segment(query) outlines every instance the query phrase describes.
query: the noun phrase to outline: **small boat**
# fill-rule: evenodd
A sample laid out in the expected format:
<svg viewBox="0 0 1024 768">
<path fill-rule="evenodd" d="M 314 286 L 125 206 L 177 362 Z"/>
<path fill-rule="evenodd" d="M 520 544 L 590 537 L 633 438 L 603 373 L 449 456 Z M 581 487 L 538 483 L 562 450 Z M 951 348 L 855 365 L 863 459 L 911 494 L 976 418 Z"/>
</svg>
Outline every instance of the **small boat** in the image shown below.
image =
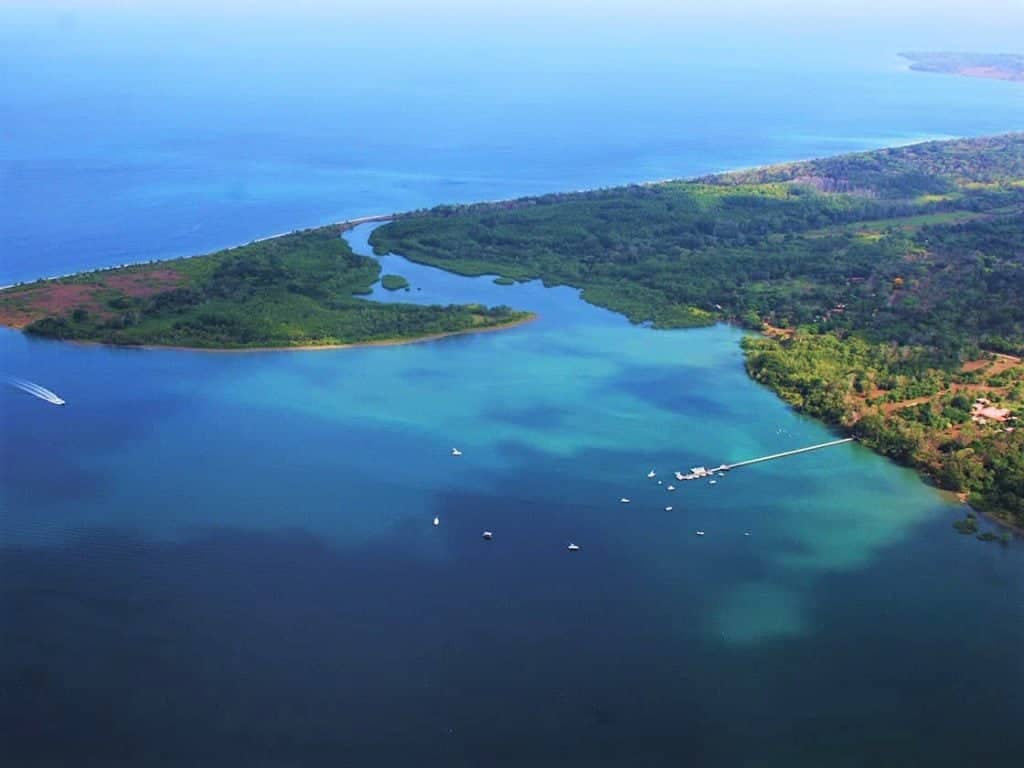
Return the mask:
<svg viewBox="0 0 1024 768">
<path fill-rule="evenodd" d="M 668 485 L 666 489 L 668 490 L 666 491 L 675 491 L 676 489 L 677 488 L 673 485 Z"/>
<path fill-rule="evenodd" d="M 581 548 L 579 546 L 575 544 L 570 542 L 567 547 L 568 551 L 577 551 Z"/>
<path fill-rule="evenodd" d="M 622 497 L 619 502 L 625 504 L 632 503 L 630 499 L 626 497 Z"/>
<path fill-rule="evenodd" d="M 744 536 L 750 536 L 750 532 L 748 531 L 743 533 Z"/>
<path fill-rule="evenodd" d="M 15 377 L 9 377 L 8 382 L 13 386 L 33 396 L 57 406 L 64 406 L 67 402 L 50 390 L 37 384 Z"/>
<path fill-rule="evenodd" d="M 439 526 L 439 517 L 435 516 L 433 519 L 433 525 L 436 526 L 434 527 Z"/>
<path fill-rule="evenodd" d="M 666 506 L 665 509 L 666 512 L 671 512 L 673 509 L 673 507 L 671 506 Z"/>
<path fill-rule="evenodd" d="M 704 536 L 705 535 L 705 531 L 701 530 L 697 530 L 696 533 L 696 535 L 700 536 Z"/>
<path fill-rule="evenodd" d="M 709 484 L 713 485 L 717 483 L 717 482 L 718 481 L 713 479 L 709 481 Z"/>
<path fill-rule="evenodd" d="M 683 473 L 677 470 L 674 474 L 677 480 L 682 482 L 685 478 L 685 477 Z"/>
<path fill-rule="evenodd" d="M 484 531 L 481 537 L 485 540 L 492 540 L 494 534 L 490 531 Z"/>
<path fill-rule="evenodd" d="M 656 473 L 652 468 L 647 475 L 648 479 L 652 479 L 656 477 Z"/>
<path fill-rule="evenodd" d="M 451 455 L 454 457 L 462 456 L 462 452 L 460 450 L 456 448 L 452 448 L 451 451 Z"/>
<path fill-rule="evenodd" d="M 659 480 L 657 482 L 658 485 L 662 485 L 663 483 L 663 481 Z"/>
</svg>

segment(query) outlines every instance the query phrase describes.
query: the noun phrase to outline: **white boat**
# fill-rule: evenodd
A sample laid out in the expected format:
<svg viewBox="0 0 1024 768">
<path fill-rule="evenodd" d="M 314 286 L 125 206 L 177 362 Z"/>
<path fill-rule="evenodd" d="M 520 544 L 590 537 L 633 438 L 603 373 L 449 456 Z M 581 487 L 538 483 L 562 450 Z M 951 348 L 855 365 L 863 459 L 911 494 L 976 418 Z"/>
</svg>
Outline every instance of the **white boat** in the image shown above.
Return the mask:
<svg viewBox="0 0 1024 768">
<path fill-rule="evenodd" d="M 671 506 L 666 506 L 665 509 L 666 512 L 671 512 L 673 509 L 673 507 Z"/>
<path fill-rule="evenodd" d="M 567 547 L 568 551 L 577 551 L 581 548 L 579 546 L 575 544 L 570 542 Z"/>
<path fill-rule="evenodd" d="M 433 525 L 435 526 L 439 526 L 439 517 L 435 516 L 433 520 Z"/>
<path fill-rule="evenodd" d="M 493 537 L 493 533 L 490 531 L 484 531 L 482 535 L 483 539 L 486 540 L 491 540 Z"/>
<path fill-rule="evenodd" d="M 748 531 L 743 533 L 744 536 L 750 536 L 750 532 Z"/>
<path fill-rule="evenodd" d="M 33 396 L 55 405 L 62 406 L 67 402 L 50 390 L 26 380 L 14 377 L 9 377 L 8 382 L 13 386 Z"/>
<path fill-rule="evenodd" d="M 667 491 L 675 491 L 676 489 L 674 485 L 668 485 L 667 487 Z"/>
<path fill-rule="evenodd" d="M 709 481 L 709 484 L 713 485 L 717 483 L 717 482 L 718 481 L 713 479 Z"/>
<path fill-rule="evenodd" d="M 648 479 L 652 479 L 656 477 L 656 473 L 652 468 L 647 475 Z"/>
<path fill-rule="evenodd" d="M 682 481 L 685 479 L 685 475 L 681 472 L 676 470 L 675 475 L 675 476 L 678 481 Z"/>
<path fill-rule="evenodd" d="M 696 535 L 700 536 L 704 536 L 705 535 L 705 531 L 701 530 L 697 530 L 696 533 Z"/>
<path fill-rule="evenodd" d="M 626 504 L 631 503 L 631 499 L 624 497 L 620 498 L 620 503 Z"/>
<path fill-rule="evenodd" d="M 460 450 L 456 448 L 452 448 L 451 451 L 451 455 L 454 457 L 462 456 L 462 452 Z"/>
</svg>

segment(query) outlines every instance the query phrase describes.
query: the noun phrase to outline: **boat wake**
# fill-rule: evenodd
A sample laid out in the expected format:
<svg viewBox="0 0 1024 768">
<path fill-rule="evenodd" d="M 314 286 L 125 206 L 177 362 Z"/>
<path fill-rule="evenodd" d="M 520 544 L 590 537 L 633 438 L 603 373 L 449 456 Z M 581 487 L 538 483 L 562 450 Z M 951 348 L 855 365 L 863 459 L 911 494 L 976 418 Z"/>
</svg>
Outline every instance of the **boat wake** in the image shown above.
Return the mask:
<svg viewBox="0 0 1024 768">
<path fill-rule="evenodd" d="M 65 405 L 65 400 L 50 390 L 26 380 L 15 377 L 8 377 L 7 381 L 12 386 L 38 398 L 55 405 Z"/>
</svg>

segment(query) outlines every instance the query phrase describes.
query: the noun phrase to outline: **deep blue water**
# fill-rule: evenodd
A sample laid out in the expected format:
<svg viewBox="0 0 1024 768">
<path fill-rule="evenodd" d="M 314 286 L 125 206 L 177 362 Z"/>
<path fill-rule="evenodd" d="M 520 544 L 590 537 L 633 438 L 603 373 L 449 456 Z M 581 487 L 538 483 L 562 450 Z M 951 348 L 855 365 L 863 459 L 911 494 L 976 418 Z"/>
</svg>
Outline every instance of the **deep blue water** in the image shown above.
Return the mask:
<svg viewBox="0 0 1024 768">
<path fill-rule="evenodd" d="M 745 376 L 735 328 L 656 333 L 580 301 L 575 291 L 461 278 L 385 256 L 384 267 L 411 280 L 410 292 L 375 292 L 376 300 L 505 303 L 539 312 L 540 320 L 512 330 L 407 346 L 295 353 L 221 354 L 110 349 L 43 342 L 0 330 L 1 371 L 41 382 L 69 401 L 59 409 L 9 387 L 0 393 L 0 750 L 13 764 L 311 762 L 364 765 L 1016 765 L 1023 749 L 1024 550 L 956 536 L 949 525 L 963 510 L 907 472 L 853 444 L 736 471 L 716 484 L 688 483 L 671 493 L 645 474 L 760 455 L 829 439 L 826 428 L 796 415 Z M 0 105 L 1 283 L 102 265 L 203 251 L 304 225 L 426 205 L 661 178 L 947 135 L 981 135 L 1024 125 L 1024 90 L 1013 84 L 907 74 L 893 55 L 907 40 L 861 38 L 649 23 L 529 31 L 393 24 L 388 18 L 319 25 L 147 24 L 132 16 L 0 10 Z M 928 35 L 908 28 L 905 37 L 922 48 Z M 368 226 L 349 235 L 362 252 Z"/>
</svg>

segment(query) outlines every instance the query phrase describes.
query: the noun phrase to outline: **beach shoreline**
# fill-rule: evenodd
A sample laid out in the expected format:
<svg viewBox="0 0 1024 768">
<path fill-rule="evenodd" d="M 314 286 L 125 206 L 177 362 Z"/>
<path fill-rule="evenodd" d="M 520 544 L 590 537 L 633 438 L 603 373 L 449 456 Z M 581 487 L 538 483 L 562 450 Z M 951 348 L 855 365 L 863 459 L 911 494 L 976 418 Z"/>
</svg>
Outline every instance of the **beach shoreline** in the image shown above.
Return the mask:
<svg viewBox="0 0 1024 768">
<path fill-rule="evenodd" d="M 339 344 L 308 344 L 284 346 L 240 347 L 202 347 L 150 344 L 141 345 L 125 344 L 112 344 L 96 341 L 44 338 L 39 340 L 88 347 L 100 347 L 116 350 L 195 352 L 207 354 L 234 354 L 331 351 L 378 347 L 402 346 L 437 341 L 452 337 L 488 333 L 508 330 L 537 321 L 540 317 L 539 313 L 530 312 L 527 316 L 511 322 L 479 328 L 471 328 L 403 339 L 387 339 Z"/>
</svg>

